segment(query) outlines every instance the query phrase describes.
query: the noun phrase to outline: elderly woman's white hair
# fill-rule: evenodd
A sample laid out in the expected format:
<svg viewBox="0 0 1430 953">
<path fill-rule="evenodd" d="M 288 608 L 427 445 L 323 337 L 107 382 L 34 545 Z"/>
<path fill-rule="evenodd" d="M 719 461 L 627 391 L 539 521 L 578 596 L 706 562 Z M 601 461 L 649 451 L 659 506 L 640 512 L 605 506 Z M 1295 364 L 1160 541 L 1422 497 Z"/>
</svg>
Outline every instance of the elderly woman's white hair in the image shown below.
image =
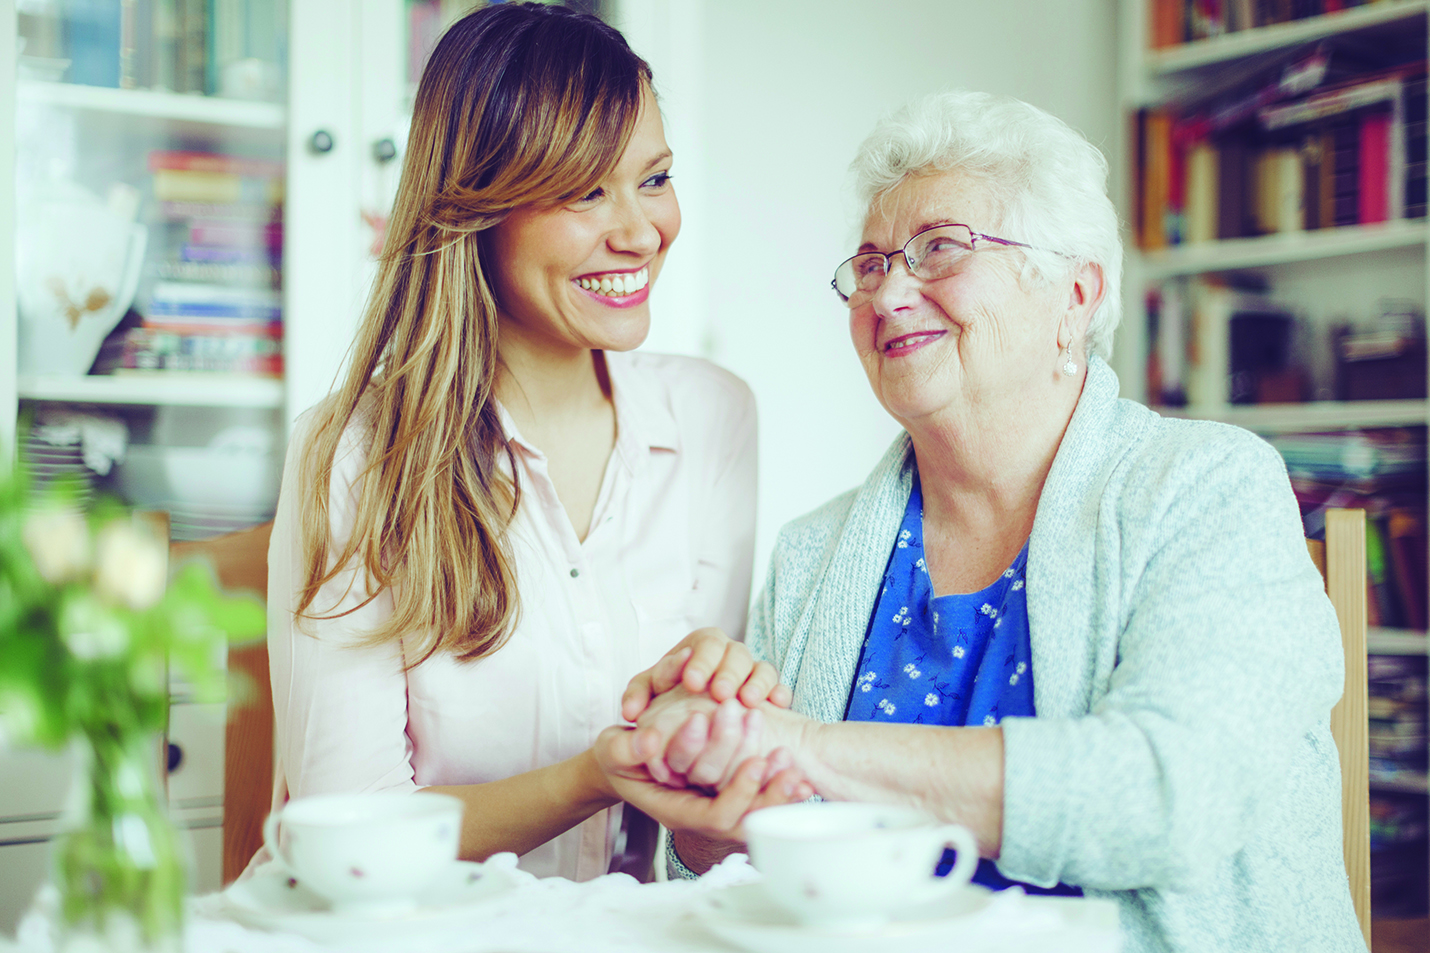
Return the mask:
<svg viewBox="0 0 1430 953">
<path fill-rule="evenodd" d="M 1063 121 L 1031 105 L 1012 98 L 963 90 L 952 90 L 928 95 L 883 119 L 861 145 L 852 164 L 859 198 L 866 209 L 907 176 L 956 171 L 981 179 L 1002 215 L 998 223 L 966 223 L 977 228 L 1051 251 L 1024 250 L 1032 267 L 1045 278 L 1064 275 L 1073 261 L 1101 265 L 1105 283 L 1104 301 L 1088 326 L 1086 349 L 1109 359 L 1121 311 L 1122 246 L 1117 213 L 1106 192 L 1108 165 L 1102 153 Z"/>
</svg>

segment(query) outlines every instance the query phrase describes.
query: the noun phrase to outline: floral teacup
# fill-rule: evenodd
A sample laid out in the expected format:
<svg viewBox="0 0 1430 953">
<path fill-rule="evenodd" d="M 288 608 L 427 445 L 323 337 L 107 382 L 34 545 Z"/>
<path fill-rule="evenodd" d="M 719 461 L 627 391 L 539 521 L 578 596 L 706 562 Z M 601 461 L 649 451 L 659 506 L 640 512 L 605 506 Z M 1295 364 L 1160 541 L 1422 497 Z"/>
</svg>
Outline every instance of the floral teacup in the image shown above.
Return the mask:
<svg viewBox="0 0 1430 953">
<path fill-rule="evenodd" d="M 791 804 L 757 811 L 745 819 L 744 826 L 752 863 L 764 876 L 763 884 L 772 898 L 806 924 L 838 931 L 877 928 L 898 910 L 937 900 L 966 888 L 978 864 L 977 840 L 965 827 L 942 824 L 920 811 L 900 806 L 844 802 Z M 958 851 L 955 866 L 944 879 L 935 877 L 935 870 L 946 846 Z"/>
<path fill-rule="evenodd" d="M 298 881 L 328 900 L 336 911 L 386 915 L 416 908 L 418 897 L 457 859 L 463 803 L 452 796 L 426 792 L 410 793 L 389 793 L 320 795 L 293 801 L 269 816 L 264 827 L 264 842 L 270 853 L 288 867 Z"/>
</svg>

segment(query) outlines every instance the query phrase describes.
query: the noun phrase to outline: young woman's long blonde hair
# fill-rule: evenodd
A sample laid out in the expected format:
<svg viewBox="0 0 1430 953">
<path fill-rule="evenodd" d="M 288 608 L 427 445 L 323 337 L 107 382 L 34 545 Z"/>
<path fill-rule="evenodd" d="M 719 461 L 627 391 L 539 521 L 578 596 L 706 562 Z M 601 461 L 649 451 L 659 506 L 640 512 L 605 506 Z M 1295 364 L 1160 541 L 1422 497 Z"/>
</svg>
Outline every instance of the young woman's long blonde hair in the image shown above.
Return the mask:
<svg viewBox="0 0 1430 953">
<path fill-rule="evenodd" d="M 390 618 L 369 635 L 373 643 L 402 638 L 409 666 L 441 650 L 463 659 L 478 659 L 500 648 L 513 627 L 518 609 L 513 565 L 504 534 L 515 510 L 520 489 L 498 467 L 506 446 L 493 395 L 497 365 L 498 308 L 489 278 L 482 234 L 518 206 L 559 204 L 592 191 L 615 167 L 632 133 L 651 71 L 616 31 L 595 18 L 563 8 L 527 3 L 488 6 L 457 21 L 436 45 L 419 84 L 404 167 L 376 280 L 344 382 L 318 409 L 315 437 L 303 466 L 301 535 L 306 564 L 299 618 L 328 618 L 333 607 L 314 604 L 321 588 L 358 562 L 366 571 L 367 601 L 386 588 L 395 603 Z M 358 480 L 352 534 L 338 546 L 330 537 L 329 497 L 335 455 L 346 429 L 357 423 L 368 464 Z"/>
</svg>

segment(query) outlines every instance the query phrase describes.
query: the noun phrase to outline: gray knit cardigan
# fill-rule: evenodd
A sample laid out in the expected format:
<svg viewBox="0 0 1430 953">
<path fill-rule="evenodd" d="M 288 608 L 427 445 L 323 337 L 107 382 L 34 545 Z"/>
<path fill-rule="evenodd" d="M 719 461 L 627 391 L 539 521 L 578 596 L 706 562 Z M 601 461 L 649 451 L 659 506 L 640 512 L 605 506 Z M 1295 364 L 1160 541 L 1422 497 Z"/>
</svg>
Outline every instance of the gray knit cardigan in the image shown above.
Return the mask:
<svg viewBox="0 0 1430 953">
<path fill-rule="evenodd" d="M 1166 419 L 1117 395 L 1118 381 L 1106 363 L 1093 357 L 1082 394 L 1041 494 L 1030 541 L 1026 588 L 1037 717 L 1004 719 L 1004 815 L 1000 870 L 1013 879 L 1045 886 L 1063 881 L 1119 902 L 1127 951 L 1364 951 L 1342 861 L 1339 766 L 1328 717 L 1342 690 L 1343 660 L 1336 618 L 1307 550 L 1283 462 L 1271 447 L 1245 430 L 1215 423 Z M 841 722 L 876 596 L 910 491 L 914 453 L 902 433 L 864 484 L 783 528 L 746 634 L 754 656 L 773 663 L 794 691 L 794 710 L 824 722 Z M 958 771 L 954 761 L 930 770 Z"/>
</svg>

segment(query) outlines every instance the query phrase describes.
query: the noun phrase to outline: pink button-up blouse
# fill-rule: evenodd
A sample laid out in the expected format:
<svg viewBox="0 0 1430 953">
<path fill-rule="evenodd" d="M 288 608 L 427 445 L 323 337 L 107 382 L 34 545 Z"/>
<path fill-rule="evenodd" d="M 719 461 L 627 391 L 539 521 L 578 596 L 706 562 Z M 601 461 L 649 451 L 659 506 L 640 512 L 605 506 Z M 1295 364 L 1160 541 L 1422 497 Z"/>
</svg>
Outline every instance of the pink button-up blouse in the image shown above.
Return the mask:
<svg viewBox="0 0 1430 953">
<path fill-rule="evenodd" d="M 291 797 L 342 791 L 412 790 L 426 785 L 482 783 L 550 765 L 589 748 L 603 728 L 620 721 L 619 699 L 630 677 L 652 664 L 693 628 L 715 624 L 737 639 L 743 636 L 752 568 L 756 483 L 756 416 L 752 393 L 735 376 L 699 359 L 638 353 L 607 353 L 618 430 L 587 537 L 579 541 L 550 481 L 545 454 L 523 439 L 504 410 L 501 416 L 523 493 L 509 532 L 520 602 L 520 622 L 508 643 L 487 658 L 466 663 L 442 653 L 405 672 L 403 645 L 362 646 L 360 639 L 393 611 L 387 592 L 348 615 L 329 620 L 295 620 L 304 564 L 299 531 L 298 463 L 310 442 L 312 414 L 299 418 L 290 445 L 269 553 L 268 640 L 280 762 L 275 776 L 274 807 Z M 620 827 L 619 805 L 593 817 L 521 857 L 521 866 L 533 873 L 585 880 L 606 872 Z M 358 480 L 367 458 L 359 422 L 350 425 L 337 453 L 330 493 L 331 532 L 337 546 L 350 535 Z M 326 585 L 312 606 L 325 614 L 355 607 L 367 596 L 362 568 L 354 567 Z"/>
</svg>

